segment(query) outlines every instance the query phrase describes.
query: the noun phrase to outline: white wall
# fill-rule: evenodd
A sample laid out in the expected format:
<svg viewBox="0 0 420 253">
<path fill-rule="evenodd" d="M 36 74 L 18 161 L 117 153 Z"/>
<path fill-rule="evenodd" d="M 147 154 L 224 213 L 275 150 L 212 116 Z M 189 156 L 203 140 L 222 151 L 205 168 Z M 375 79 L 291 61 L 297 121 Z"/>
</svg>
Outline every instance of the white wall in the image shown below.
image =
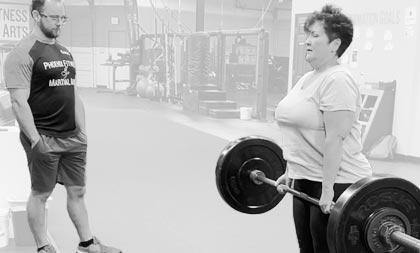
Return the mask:
<svg viewBox="0 0 420 253">
<path fill-rule="evenodd" d="M 112 66 L 103 65 L 107 62 L 108 57 L 111 56 L 114 60 L 119 58 L 117 54 L 120 53 L 126 53 L 127 49 L 123 48 L 111 48 L 97 47 L 93 48 L 79 47 L 68 47 L 74 57 L 77 68 L 77 87 L 85 87 L 92 88 L 98 85 L 105 86 L 112 88 L 113 69 Z M 116 80 L 122 80 L 120 79 L 129 80 L 129 67 L 127 66 L 118 67 L 116 70 L 115 75 Z M 123 90 L 127 88 L 129 84 L 128 82 L 121 83 L 116 83 L 116 90 Z"/>
<path fill-rule="evenodd" d="M 340 7 L 353 19 L 355 27 L 354 41 L 347 51 L 347 55 L 354 50 L 358 51 L 359 59 L 358 63 L 350 65 L 355 73 L 361 73 L 361 80 L 368 82 L 390 81 L 397 80 L 397 87 L 394 115 L 393 134 L 397 137 L 398 145 L 397 152 L 403 155 L 420 157 L 420 114 L 418 110 L 420 106 L 420 90 L 419 86 L 420 76 L 420 45 L 419 40 L 420 24 L 420 2 L 416 0 L 406 0 L 394 1 L 372 0 L 368 1 L 358 0 L 353 1 L 337 0 L 314 0 L 310 1 L 302 0 L 293 0 L 292 11 L 292 34 L 294 34 L 294 15 L 298 13 L 309 13 L 315 10 L 320 10 L 325 3 L 333 3 Z M 290 66 L 293 66 L 293 36 L 291 36 L 290 49 Z M 416 18 L 408 16 L 407 11 L 411 8 L 417 12 Z M 392 50 L 384 49 L 390 42 L 393 46 Z M 385 34 L 390 32 L 393 38 L 385 38 Z M 348 63 L 349 58 L 343 57 L 343 63 Z M 289 86 L 292 71 L 290 69 L 289 78 Z M 367 46 L 370 41 L 372 47 Z"/>
</svg>

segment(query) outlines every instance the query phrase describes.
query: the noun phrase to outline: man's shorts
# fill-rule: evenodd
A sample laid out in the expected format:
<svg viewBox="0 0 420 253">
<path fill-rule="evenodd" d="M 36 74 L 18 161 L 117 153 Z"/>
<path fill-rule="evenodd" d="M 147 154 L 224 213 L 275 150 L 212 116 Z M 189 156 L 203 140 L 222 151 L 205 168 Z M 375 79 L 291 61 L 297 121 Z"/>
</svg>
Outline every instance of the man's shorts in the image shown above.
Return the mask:
<svg viewBox="0 0 420 253">
<path fill-rule="evenodd" d="M 31 143 L 28 137 L 21 131 L 20 139 L 27 156 L 29 171 L 30 171 L 31 185 L 32 190 L 40 192 L 52 192 L 57 182 L 66 186 L 85 186 L 85 170 L 86 162 L 87 140 L 85 135 L 80 132 L 74 136 L 66 138 L 59 138 L 48 136 L 41 134 L 40 139 L 35 146 L 31 149 Z"/>
</svg>

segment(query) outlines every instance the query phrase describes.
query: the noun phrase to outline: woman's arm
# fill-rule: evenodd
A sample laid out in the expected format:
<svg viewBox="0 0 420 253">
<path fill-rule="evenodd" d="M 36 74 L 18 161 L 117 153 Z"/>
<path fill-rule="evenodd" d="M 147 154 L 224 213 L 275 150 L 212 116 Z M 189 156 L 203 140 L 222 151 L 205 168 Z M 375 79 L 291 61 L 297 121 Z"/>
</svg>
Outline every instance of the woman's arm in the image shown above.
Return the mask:
<svg viewBox="0 0 420 253">
<path fill-rule="evenodd" d="M 327 111 L 323 112 L 323 116 L 325 127 L 326 136 L 324 149 L 323 166 L 323 170 L 322 193 L 320 201 L 321 210 L 325 213 L 329 213 L 334 194 L 333 188 L 343 155 L 343 141 L 349 134 L 355 119 L 355 113 L 352 111 L 346 111 L 342 110 L 340 111 Z"/>
</svg>

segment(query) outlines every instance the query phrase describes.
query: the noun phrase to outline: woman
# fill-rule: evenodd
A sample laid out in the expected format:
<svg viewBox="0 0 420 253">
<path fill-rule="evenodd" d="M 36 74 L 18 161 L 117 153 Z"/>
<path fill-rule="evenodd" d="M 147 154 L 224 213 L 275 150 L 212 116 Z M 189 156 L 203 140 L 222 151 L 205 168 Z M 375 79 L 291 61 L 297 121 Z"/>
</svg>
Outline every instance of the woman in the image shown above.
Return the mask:
<svg viewBox="0 0 420 253">
<path fill-rule="evenodd" d="M 306 48 L 306 60 L 314 69 L 303 76 L 291 91 L 278 105 L 275 116 L 283 137 L 279 142 L 288 163 L 286 173 L 277 180 L 277 184 L 286 184 L 313 197 L 320 199 L 320 206 L 316 206 L 298 198 L 293 197 L 293 213 L 300 252 L 328 252 L 326 233 L 327 223 L 331 205 L 346 188 L 363 177 L 371 176 L 372 172 L 370 164 L 362 153 L 361 136 L 361 126 L 357 119 L 360 113 L 361 101 L 359 89 L 349 71 L 339 64 L 338 60 L 351 43 L 353 35 L 353 28 L 352 21 L 337 8 L 327 4 L 321 11 L 312 13 L 305 22 L 304 29 L 308 36 L 305 42 Z"/>
</svg>

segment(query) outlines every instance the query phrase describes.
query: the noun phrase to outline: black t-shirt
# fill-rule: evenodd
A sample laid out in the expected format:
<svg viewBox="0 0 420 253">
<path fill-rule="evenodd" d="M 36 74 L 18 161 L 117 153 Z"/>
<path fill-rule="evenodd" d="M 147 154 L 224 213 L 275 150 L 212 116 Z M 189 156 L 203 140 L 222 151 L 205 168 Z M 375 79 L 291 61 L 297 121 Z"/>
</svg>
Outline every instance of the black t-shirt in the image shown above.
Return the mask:
<svg viewBox="0 0 420 253">
<path fill-rule="evenodd" d="M 75 109 L 75 100 L 74 87 L 76 83 L 76 77 L 75 64 L 72 56 L 66 48 L 57 42 L 50 44 L 41 41 L 33 35 L 29 35 L 17 44 L 15 48 L 9 53 L 5 61 L 4 75 L 7 88 L 30 88 L 30 94 L 28 99 L 28 103 L 32 111 L 36 128 L 40 133 L 51 136 L 58 137 L 69 137 L 76 134 Z"/>
</svg>

